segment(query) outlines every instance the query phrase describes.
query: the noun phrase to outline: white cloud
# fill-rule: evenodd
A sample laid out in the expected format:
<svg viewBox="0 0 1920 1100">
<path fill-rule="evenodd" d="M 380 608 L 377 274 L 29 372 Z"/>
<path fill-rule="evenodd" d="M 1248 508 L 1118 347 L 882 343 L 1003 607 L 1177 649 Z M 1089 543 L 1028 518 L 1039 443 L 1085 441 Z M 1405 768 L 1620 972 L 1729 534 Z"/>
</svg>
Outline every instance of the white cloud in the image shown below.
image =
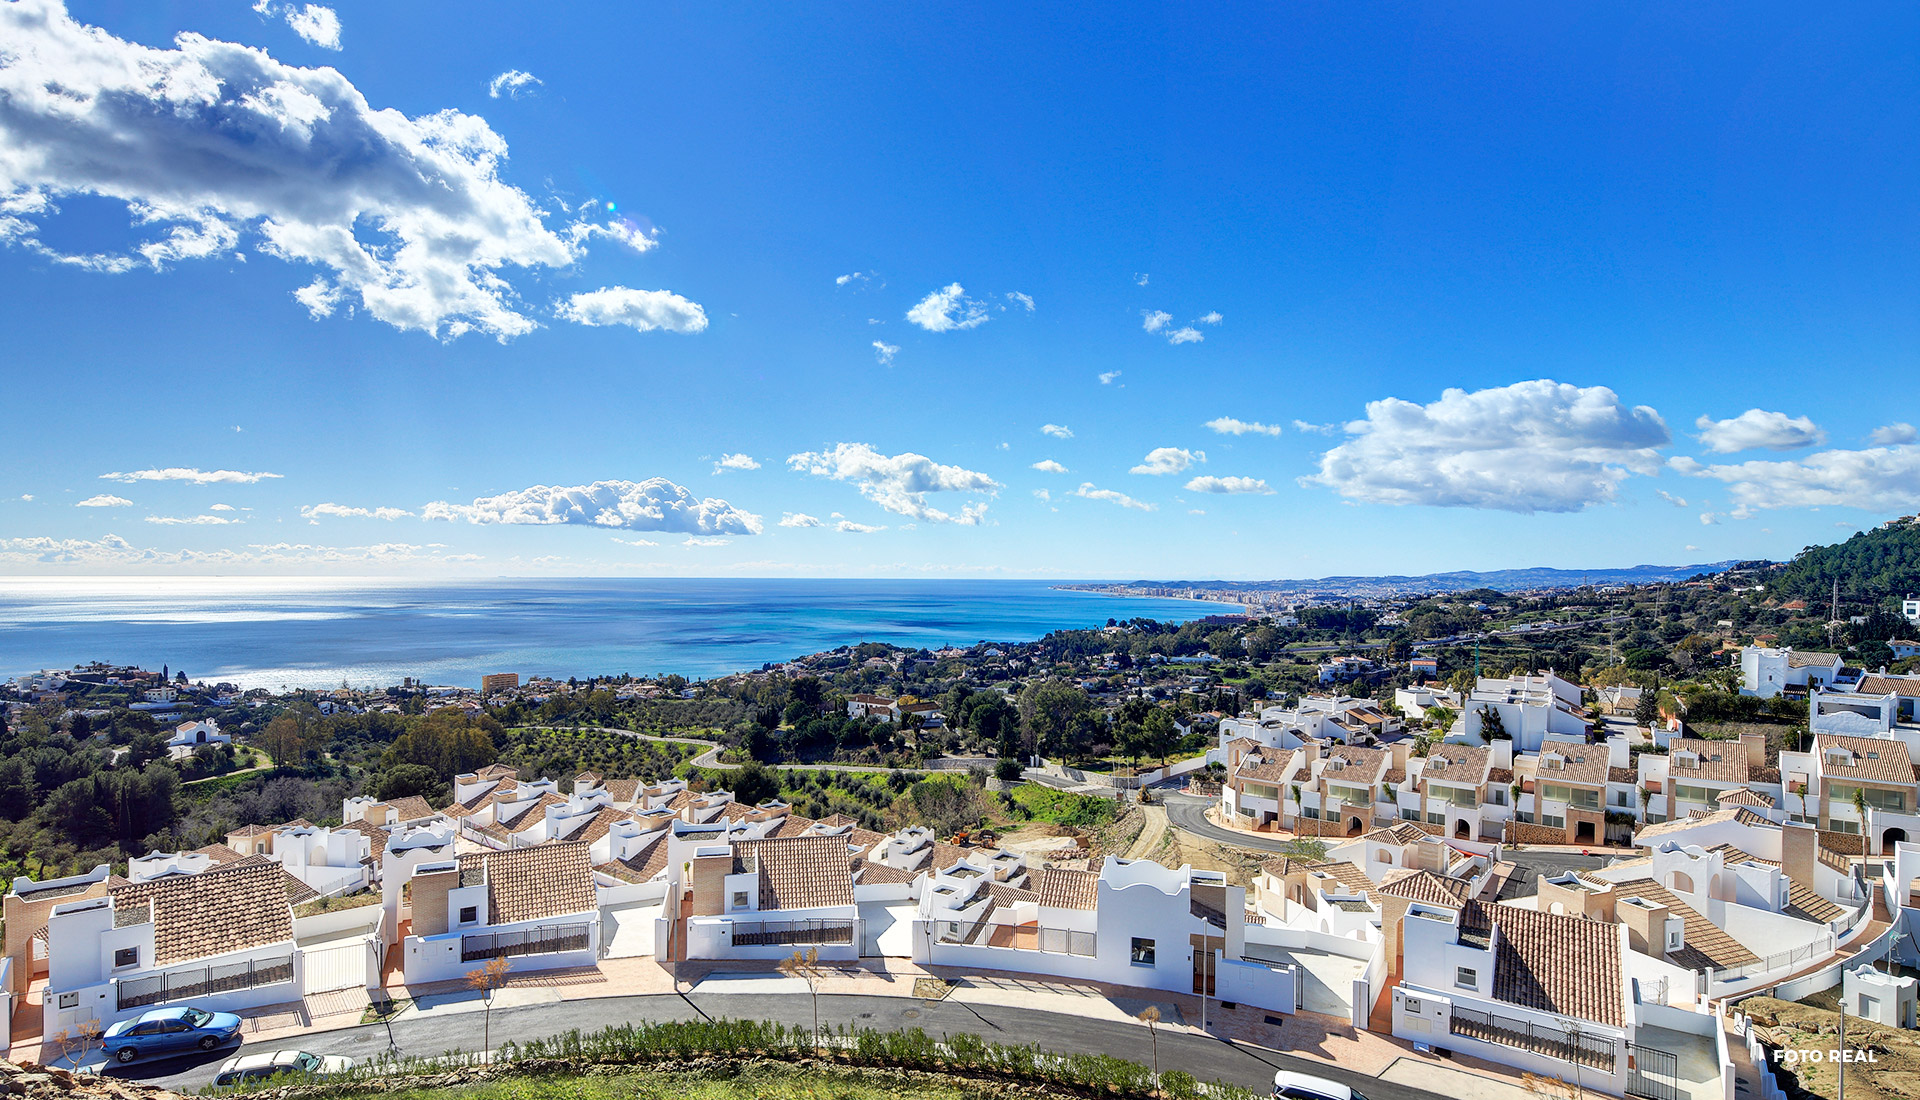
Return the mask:
<svg viewBox="0 0 1920 1100">
<path fill-rule="evenodd" d="M 256 544 L 243 549 L 189 550 L 165 550 L 139 547 L 119 535 L 109 534 L 98 540 L 62 539 L 47 537 L 0 538 L 0 563 L 15 565 L 51 565 L 85 567 L 304 565 L 389 565 L 413 562 L 445 564 L 479 560 L 479 554 L 445 554 L 443 546 L 390 543 L 362 546 L 332 547 L 292 543 Z"/>
<path fill-rule="evenodd" d="M 1134 280 L 1137 286 L 1144 287 L 1148 285 L 1150 277 L 1148 273 L 1135 273 Z"/>
<path fill-rule="evenodd" d="M 357 87 L 333 67 L 303 68 L 282 63 L 262 50 L 182 32 L 168 49 L 138 45 L 76 22 L 57 0 L 20 0 L 0 5 L 0 41 L 7 43 L 0 88 L 0 240 L 58 263 L 104 272 L 239 255 L 244 241 L 260 253 L 320 270 L 294 297 L 317 317 L 349 305 L 398 328 L 453 338 L 474 330 L 506 339 L 535 329 L 504 270 L 568 267 L 595 235 L 618 235 L 581 221 L 556 232 L 530 196 L 500 179 L 508 145 L 482 118 L 451 109 L 414 116 L 372 106 Z M 89 195 L 125 204 L 144 240 L 125 251 L 68 255 L 42 242 L 40 224 L 60 214 L 60 199 Z"/>
<path fill-rule="evenodd" d="M 1168 333 L 1167 338 L 1169 343 L 1177 346 L 1182 344 L 1200 342 L 1204 340 L 1204 335 L 1198 330 L 1190 326 L 1186 326 Z"/>
<path fill-rule="evenodd" d="M 1449 388 L 1439 400 L 1425 406 L 1395 398 L 1369 402 L 1366 418 L 1345 425 L 1350 438 L 1321 456 L 1319 472 L 1301 483 L 1324 485 L 1355 501 L 1496 509 L 1523 513 L 1575 511 L 1614 499 L 1619 484 L 1633 473 L 1652 474 L 1660 465 L 1657 449 L 1670 443 L 1669 431 L 1657 412 L 1645 406 L 1627 407 L 1606 387 L 1582 388 L 1543 379 L 1472 392 Z"/>
<path fill-rule="evenodd" d="M 1693 544 L 1688 544 L 1683 547 L 1683 550 L 1690 552 L 1698 551 L 1700 547 Z"/>
<path fill-rule="evenodd" d="M 956 515 L 929 506 L 926 496 L 934 491 L 994 495 L 1002 486 L 986 474 L 940 463 L 912 452 L 891 456 L 883 455 L 865 443 L 840 443 L 820 452 L 806 452 L 789 456 L 788 466 L 795 471 L 856 484 L 861 494 L 889 512 L 928 521 L 975 525 L 983 521 L 987 505 L 983 502 L 966 503 Z"/>
<path fill-rule="evenodd" d="M 1032 495 L 1041 501 L 1046 502 L 1051 500 L 1051 495 L 1049 490 L 1041 488 L 1032 490 Z"/>
<path fill-rule="evenodd" d="M 1109 385 L 1122 376 L 1122 371 L 1118 370 L 1103 372 L 1098 375 L 1099 380 L 1102 385 Z"/>
<path fill-rule="evenodd" d="M 1150 333 L 1158 332 L 1165 328 L 1172 320 L 1172 314 L 1162 311 L 1146 311 L 1142 310 L 1143 330 Z"/>
<path fill-rule="evenodd" d="M 1035 470 L 1048 473 L 1061 474 L 1069 472 L 1068 468 L 1055 460 L 1047 459 L 1032 463 L 1031 468 Z"/>
<path fill-rule="evenodd" d="M 1905 511 L 1920 506 L 1920 445 L 1903 444 L 1857 450 L 1831 450 L 1818 452 L 1796 460 L 1757 460 L 1728 465 L 1674 464 L 1681 472 L 1727 483 L 1735 500 L 1733 515 L 1742 519 L 1756 510 L 1795 507 L 1844 506 L 1876 511 Z"/>
<path fill-rule="evenodd" d="M 1126 508 L 1147 511 L 1157 511 L 1157 505 L 1140 501 L 1125 494 L 1117 491 L 1096 488 L 1092 482 L 1084 483 L 1075 490 L 1073 495 L 1088 499 L 1111 502 Z"/>
<path fill-rule="evenodd" d="M 795 528 L 815 528 L 823 526 L 823 522 L 818 518 L 805 513 L 784 513 L 778 525 L 782 527 Z"/>
<path fill-rule="evenodd" d="M 1339 430 L 1340 424 L 1316 424 L 1298 419 L 1293 419 L 1292 424 L 1296 431 L 1314 434 L 1333 434 Z"/>
<path fill-rule="evenodd" d="M 543 85 L 542 81 L 529 72 L 511 69 L 497 74 L 489 81 L 488 88 L 489 97 L 497 99 L 504 97 L 516 99 L 524 92 L 531 94 L 533 90 Z"/>
<path fill-rule="evenodd" d="M 1910 423 L 1900 422 L 1879 427 L 1871 433 L 1870 440 L 1875 445 L 1884 446 L 1915 442 L 1920 439 L 1920 430 Z"/>
<path fill-rule="evenodd" d="M 1171 447 L 1162 447 L 1151 450 L 1140 463 L 1129 471 L 1134 474 L 1155 475 L 1167 475 L 1180 473 L 1195 463 L 1206 461 L 1205 452 Z"/>
<path fill-rule="evenodd" d="M 152 515 L 145 517 L 145 522 L 158 525 L 187 525 L 204 526 L 237 524 L 245 521 L 206 514 L 187 517 L 179 517 Z"/>
<path fill-rule="evenodd" d="M 682 546 L 691 548 L 729 546 L 732 540 L 729 538 L 716 536 L 689 536 L 683 541 Z"/>
<path fill-rule="evenodd" d="M 337 14 L 330 8 L 313 4 L 308 4 L 296 11 L 289 7 L 285 15 L 286 22 L 299 36 L 314 45 L 336 51 L 340 49 L 340 24 Z"/>
<path fill-rule="evenodd" d="M 712 534 L 760 534 L 762 527 L 761 518 L 716 498 L 699 498 L 685 488 L 661 477 L 641 482 L 607 480 L 571 487 L 538 485 L 525 489 L 477 499 L 470 506 L 438 501 L 425 505 L 421 515 L 430 520 L 462 520 L 477 524 L 584 525 L 640 531 Z"/>
<path fill-rule="evenodd" d="M 984 304 L 966 297 L 962 285 L 956 282 L 929 294 L 907 312 L 906 319 L 924 329 L 936 333 L 975 328 L 987 322 L 990 317 Z"/>
<path fill-rule="evenodd" d="M 756 470 L 761 468 L 761 463 L 750 456 L 742 453 L 728 453 L 722 455 L 721 459 L 714 464 L 713 473 L 717 475 L 729 470 Z"/>
<path fill-rule="evenodd" d="M 845 533 L 855 533 L 860 534 L 880 532 L 886 529 L 886 525 L 872 525 L 860 523 L 846 519 L 840 519 L 836 525 L 836 530 Z"/>
<path fill-rule="evenodd" d="M 22 494 L 20 499 L 25 502 L 30 502 L 34 500 L 34 495 L 29 493 L 30 494 Z"/>
<path fill-rule="evenodd" d="M 100 475 L 101 479 L 130 483 L 145 481 L 182 481 L 197 484 L 228 483 L 256 483 L 264 479 L 275 479 L 283 477 L 278 473 L 260 472 L 256 473 L 227 470 L 202 471 L 196 468 L 175 468 L 147 469 L 130 472 L 116 472 Z"/>
<path fill-rule="evenodd" d="M 1260 434 L 1277 437 L 1283 433 L 1280 425 L 1270 425 L 1259 422 L 1249 422 L 1230 417 L 1220 417 L 1207 422 L 1203 425 L 1216 433 L 1233 435 Z"/>
<path fill-rule="evenodd" d="M 1719 522 L 1717 514 L 1709 512 L 1704 512 L 1699 515 L 1699 522 L 1703 525 L 1714 525 Z"/>
<path fill-rule="evenodd" d="M 645 539 L 629 539 L 616 536 L 610 536 L 615 543 L 641 548 L 656 547 L 660 545 L 657 541 Z"/>
<path fill-rule="evenodd" d="M 701 332 L 708 327 L 708 320 L 702 306 L 679 295 L 663 290 L 644 291 L 618 286 L 573 294 L 565 303 L 556 306 L 556 316 L 588 326 L 626 325 L 642 332 L 664 330 L 686 334 Z"/>
<path fill-rule="evenodd" d="M 1035 300 L 1030 296 L 1021 292 L 1007 292 L 1005 298 L 1024 306 L 1026 312 L 1031 313 L 1035 311 Z"/>
<path fill-rule="evenodd" d="M 132 506 L 133 502 L 126 498 L 110 494 L 99 494 L 77 502 L 75 506 L 88 508 Z"/>
<path fill-rule="evenodd" d="M 1219 494 L 1271 494 L 1275 491 L 1263 480 L 1248 477 L 1234 476 L 1225 477 L 1201 476 L 1189 480 L 1184 487 L 1189 491 Z"/>
<path fill-rule="evenodd" d="M 1041 433 L 1055 438 L 1064 439 L 1073 438 L 1074 434 L 1071 429 L 1063 425 L 1047 423 L 1040 428 Z"/>
<path fill-rule="evenodd" d="M 1786 414 L 1753 408 L 1731 419 L 1716 421 L 1704 414 L 1696 420 L 1696 427 L 1700 429 L 1699 439 L 1712 452 L 1724 454 L 1753 449 L 1791 450 L 1825 443 L 1827 436 L 1807 417 L 1789 418 Z"/>
<path fill-rule="evenodd" d="M 302 506 L 299 511 L 300 516 L 316 524 L 320 518 L 372 518 L 389 521 L 414 515 L 409 510 L 392 507 L 367 508 L 327 502 L 316 505 Z"/>
<path fill-rule="evenodd" d="M 857 271 L 835 277 L 835 286 L 845 286 L 851 283 L 866 282 L 869 278 L 869 274 L 864 272 Z"/>
<path fill-rule="evenodd" d="M 1656 490 L 1657 495 L 1676 507 L 1685 508 L 1689 506 L 1688 502 L 1685 498 L 1679 497 L 1663 489 Z"/>
<path fill-rule="evenodd" d="M 233 506 L 223 503 L 216 503 L 209 506 L 209 511 L 220 511 L 222 512 L 239 510 Z"/>
<path fill-rule="evenodd" d="M 1223 322 L 1224 318 L 1222 314 L 1217 311 L 1210 311 L 1210 312 L 1196 319 L 1196 323 L 1212 325 L 1217 325 Z"/>
<path fill-rule="evenodd" d="M 899 345 L 891 345 L 879 340 L 874 340 L 871 345 L 875 351 L 876 360 L 879 364 L 890 366 L 900 349 Z"/>
</svg>

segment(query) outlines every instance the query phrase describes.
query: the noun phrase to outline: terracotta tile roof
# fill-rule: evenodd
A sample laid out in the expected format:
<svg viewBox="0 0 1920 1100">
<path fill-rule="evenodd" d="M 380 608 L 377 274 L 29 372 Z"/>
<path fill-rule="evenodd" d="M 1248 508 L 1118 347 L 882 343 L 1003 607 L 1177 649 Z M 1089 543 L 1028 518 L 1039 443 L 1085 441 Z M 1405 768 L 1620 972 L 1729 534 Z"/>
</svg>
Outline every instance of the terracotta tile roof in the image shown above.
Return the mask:
<svg viewBox="0 0 1920 1100">
<path fill-rule="evenodd" d="M 1910 697 L 1920 697 L 1920 678 L 1886 677 L 1875 675 L 1867 675 L 1852 689 L 1858 694 L 1882 696 L 1892 694 Z"/>
<path fill-rule="evenodd" d="M 227 864 L 237 862 L 243 858 L 240 854 L 224 844 L 216 843 L 194 850 L 193 854 L 203 854 L 209 856 L 215 865 Z"/>
<path fill-rule="evenodd" d="M 1673 740 L 1668 754 L 1669 774 L 1673 779 L 1725 783 L 1744 783 L 1748 781 L 1748 762 L 1745 746 L 1737 742 L 1704 740 L 1687 738 Z M 1697 757 L 1697 763 L 1691 766 L 1684 765 L 1688 752 Z"/>
<path fill-rule="evenodd" d="M 457 802 L 449 806 L 446 812 L 451 815 L 460 816 L 469 815 L 495 803 L 504 795 L 517 789 L 520 785 L 517 779 L 507 777 L 486 791 L 463 803 Z"/>
<path fill-rule="evenodd" d="M 1282 878 L 1289 874 L 1306 871 L 1318 865 L 1311 862 L 1294 859 L 1290 857 L 1282 856 L 1263 860 L 1260 865 L 1260 871 L 1276 878 Z"/>
<path fill-rule="evenodd" d="M 1914 782 L 1914 766 L 1904 742 L 1890 738 L 1868 738 L 1828 734 L 1818 734 L 1815 747 L 1818 767 L 1822 776 L 1828 778 L 1909 785 Z M 1842 749 L 1852 755 L 1852 762 L 1847 765 L 1835 765 L 1829 755 Z"/>
<path fill-rule="evenodd" d="M 1033 890 L 1019 888 L 996 882 L 989 882 L 986 889 L 997 906 L 1009 907 L 1019 903 L 1038 903 L 1039 895 Z"/>
<path fill-rule="evenodd" d="M 1839 663 L 1839 657 L 1836 653 L 1813 651 L 1790 651 L 1787 656 L 1787 664 L 1789 668 L 1821 667 L 1831 667 Z"/>
<path fill-rule="evenodd" d="M 804 909 L 854 905 L 853 885 L 847 851 L 839 837 L 813 835 L 739 842 L 733 846 L 737 857 L 752 856 L 757 865 L 760 885 L 759 910 Z"/>
<path fill-rule="evenodd" d="M 254 824 L 237 827 L 230 831 L 228 835 L 233 837 L 250 838 L 261 835 L 272 833 L 278 827 Z"/>
<path fill-rule="evenodd" d="M 1774 822 L 1742 804 L 1682 819 L 1677 819 L 1645 826 L 1636 831 L 1634 840 L 1637 846 L 1645 847 L 1647 840 L 1691 829 L 1703 825 L 1731 822 L 1752 826 L 1772 826 Z"/>
<path fill-rule="evenodd" d="M 438 812 L 433 809 L 424 798 L 416 795 L 388 801 L 387 806 L 396 812 L 398 822 L 407 822 L 436 816 Z"/>
<path fill-rule="evenodd" d="M 1742 787 L 1720 793 L 1718 800 L 1721 806 L 1739 806 L 1773 808 L 1774 803 L 1771 798 L 1745 787 Z"/>
<path fill-rule="evenodd" d="M 576 842 L 590 844 L 604 837 L 616 822 L 632 819 L 633 815 L 630 811 L 606 807 L 597 811 L 565 839 Z"/>
<path fill-rule="evenodd" d="M 634 876 L 632 881 L 648 882 L 667 869 L 669 846 L 663 837 L 628 859 L 600 865 L 600 869 L 625 877 L 629 875 Z M 613 868 L 622 868 L 614 872 Z"/>
<path fill-rule="evenodd" d="M 617 778 L 603 781 L 600 788 L 605 790 L 614 803 L 626 805 L 636 802 L 643 782 L 636 778 Z"/>
<path fill-rule="evenodd" d="M 1342 861 L 1330 861 L 1309 868 L 1308 885 L 1313 886 L 1317 880 L 1323 884 L 1319 888 L 1328 893 L 1358 893 L 1369 894 L 1378 888 L 1361 868 L 1354 864 Z M 1313 877 L 1316 873 L 1325 875 L 1333 881 L 1329 883 Z"/>
<path fill-rule="evenodd" d="M 1587 786 L 1604 786 L 1609 777 L 1608 752 L 1606 746 L 1593 746 L 1568 743 L 1550 742 L 1539 756 L 1533 758 L 1535 763 L 1534 774 L 1538 782 Z M 1547 756 L 1559 756 L 1564 762 L 1562 767 L 1552 768 L 1544 766 Z"/>
<path fill-rule="evenodd" d="M 1708 918 L 1650 878 L 1639 878 L 1617 883 L 1614 888 L 1619 898 L 1638 897 L 1667 908 L 1671 914 L 1683 918 L 1685 947 L 1669 955 L 1673 962 L 1688 969 L 1701 970 L 1739 966 L 1758 961 L 1757 957 Z"/>
<path fill-rule="evenodd" d="M 910 871 L 891 867 L 883 864 L 862 861 L 855 868 L 856 883 L 862 885 L 911 882 L 920 877 L 923 872 Z"/>
<path fill-rule="evenodd" d="M 293 940 L 292 918 L 285 885 L 286 873 L 278 864 L 259 856 L 193 875 L 173 876 L 115 887 L 110 893 L 117 913 L 144 912 L 151 903 L 155 945 L 153 965 L 162 967 Z"/>
<path fill-rule="evenodd" d="M 1457 909 L 1463 906 L 1470 892 L 1469 883 L 1445 877 L 1428 870 L 1421 870 L 1402 874 L 1388 880 L 1375 889 L 1377 893 Z"/>
<path fill-rule="evenodd" d="M 782 838 L 801 835 L 815 824 L 814 820 L 804 816 L 789 813 L 783 817 L 777 826 L 768 834 L 769 838 Z"/>
<path fill-rule="evenodd" d="M 1295 767 L 1295 755 L 1292 750 L 1261 748 L 1248 753 L 1234 770 L 1234 779 L 1271 783 L 1285 782 Z"/>
<path fill-rule="evenodd" d="M 1043 868 L 1037 873 L 1035 890 L 1039 904 L 1048 907 L 1077 910 L 1093 910 L 1097 905 L 1099 873 L 1089 871 L 1054 868 Z"/>
<path fill-rule="evenodd" d="M 480 769 L 476 774 L 478 778 L 483 779 L 495 778 L 504 779 L 513 779 L 518 777 L 518 771 L 515 767 L 499 763 L 495 763 Z"/>
<path fill-rule="evenodd" d="M 1346 784 L 1376 784 L 1391 761 L 1391 754 L 1388 750 L 1346 745 L 1329 746 L 1323 755 L 1322 778 Z M 1334 763 L 1338 762 L 1345 766 L 1335 769 Z"/>
<path fill-rule="evenodd" d="M 1638 774 L 1635 768 L 1627 767 L 1609 767 L 1608 772 L 1608 782 L 1633 785 L 1638 783 Z"/>
<path fill-rule="evenodd" d="M 1423 779 L 1436 779 L 1444 782 L 1468 784 L 1477 787 L 1486 782 L 1491 760 L 1491 750 L 1485 747 L 1441 744 L 1430 748 L 1422 774 Z"/>
<path fill-rule="evenodd" d="M 1619 980 L 1622 963 L 1620 926 L 1544 912 L 1469 901 L 1462 910 L 1461 930 L 1485 933 L 1489 927 L 1499 929 L 1492 990 L 1495 998 L 1519 1006 L 1619 1027 L 1625 1024 Z"/>
<path fill-rule="evenodd" d="M 1510 785 L 1514 780 L 1514 769 L 1496 767 L 1489 770 L 1488 783 L 1506 784 Z"/>
<path fill-rule="evenodd" d="M 556 842 L 509 850 L 466 854 L 458 857 L 462 876 L 484 866 L 488 886 L 489 924 L 501 925 L 596 910 L 597 896 L 592 880 L 588 845 L 575 842 Z"/>
<path fill-rule="evenodd" d="M 1401 821 L 1387 827 L 1377 828 L 1365 834 L 1361 839 L 1385 844 L 1408 845 L 1428 839 L 1430 834 L 1412 822 Z"/>
</svg>

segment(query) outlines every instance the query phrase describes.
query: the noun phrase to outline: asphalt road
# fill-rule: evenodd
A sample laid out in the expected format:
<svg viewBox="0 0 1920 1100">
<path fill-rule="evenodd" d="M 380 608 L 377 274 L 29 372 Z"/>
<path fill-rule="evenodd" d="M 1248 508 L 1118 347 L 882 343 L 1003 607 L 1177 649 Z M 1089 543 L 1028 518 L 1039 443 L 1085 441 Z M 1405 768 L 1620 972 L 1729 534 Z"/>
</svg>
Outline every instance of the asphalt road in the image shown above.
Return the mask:
<svg viewBox="0 0 1920 1100">
<path fill-rule="evenodd" d="M 1163 800 L 1170 822 L 1177 828 L 1225 844 L 1246 849 L 1273 852 L 1286 851 L 1293 840 L 1255 835 L 1223 828 L 1206 819 L 1203 811 L 1217 800 L 1199 796 L 1170 793 L 1165 793 Z M 1337 843 L 1341 838 L 1325 838 L 1331 843 Z"/>
<path fill-rule="evenodd" d="M 823 995 L 819 999 L 821 1026 L 846 1024 L 870 1028 L 903 1029 L 918 1026 L 935 1035 L 970 1033 L 995 1041 L 1022 1043 L 1035 1041 L 1057 1053 L 1099 1051 L 1141 1062 L 1150 1056 L 1139 1025 L 1032 1010 L 893 997 Z M 752 1017 L 811 1027 L 813 1007 L 805 994 L 694 994 L 689 996 L 657 995 L 565 1001 L 497 1009 L 490 1025 L 494 1041 L 555 1035 L 576 1028 L 589 1032 L 616 1023 L 691 1019 L 701 1015 Z M 1261 1090 L 1270 1087 L 1274 1070 L 1287 1069 L 1337 1080 L 1359 1089 L 1371 1100 L 1440 1100 L 1443 1094 L 1415 1089 L 1311 1061 L 1210 1037 L 1168 1031 L 1157 1039 L 1161 1070 L 1184 1070 L 1203 1080 L 1222 1080 Z M 459 1048 L 478 1049 L 482 1044 L 482 1015 L 473 1011 L 434 1017 L 402 1017 L 393 1023 L 393 1034 L 403 1054 L 431 1057 Z M 235 1054 L 232 1050 L 109 1069 L 110 1074 L 190 1092 L 208 1084 L 222 1062 Z M 366 1058 L 387 1050 L 387 1028 L 376 1024 L 313 1035 L 283 1044 L 312 1052 Z"/>
</svg>

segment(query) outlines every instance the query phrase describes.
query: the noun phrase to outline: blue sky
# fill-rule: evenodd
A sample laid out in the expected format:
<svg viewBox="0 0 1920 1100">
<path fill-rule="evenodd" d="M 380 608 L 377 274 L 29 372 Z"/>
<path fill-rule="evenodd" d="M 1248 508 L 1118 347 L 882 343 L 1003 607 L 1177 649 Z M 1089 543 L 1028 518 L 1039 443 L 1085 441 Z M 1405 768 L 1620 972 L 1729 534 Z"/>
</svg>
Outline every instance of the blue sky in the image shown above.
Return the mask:
<svg viewBox="0 0 1920 1100">
<path fill-rule="evenodd" d="M 1131 10 L 1000 5 L 469 6 L 108 3 L 0 0 L 0 319 L 9 404 L 0 481 L 0 571 L 7 573 L 921 575 L 1238 578 L 1781 557 L 1920 507 L 1915 388 L 1920 13 L 1911 8 L 1675 5 L 1202 5 Z"/>
</svg>

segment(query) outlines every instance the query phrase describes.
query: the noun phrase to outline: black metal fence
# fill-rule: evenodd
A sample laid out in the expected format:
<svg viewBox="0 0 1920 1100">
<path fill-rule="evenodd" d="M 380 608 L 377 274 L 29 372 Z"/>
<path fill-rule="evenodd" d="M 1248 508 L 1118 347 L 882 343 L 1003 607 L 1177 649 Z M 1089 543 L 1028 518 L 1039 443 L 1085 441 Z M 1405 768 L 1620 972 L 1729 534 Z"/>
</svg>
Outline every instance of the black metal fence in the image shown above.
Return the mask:
<svg viewBox="0 0 1920 1100">
<path fill-rule="evenodd" d="M 126 980 L 116 983 L 116 1006 L 121 1011 L 172 1001 L 202 998 L 221 993 L 294 981 L 294 959 L 290 954 L 271 958 L 162 972 L 148 977 Z"/>
<path fill-rule="evenodd" d="M 1629 1095 L 1655 1100 L 1681 1100 L 1683 1090 L 1678 1079 L 1676 1054 L 1662 1049 L 1630 1043 L 1628 1047 L 1629 1057 L 1629 1071 L 1626 1091 Z"/>
<path fill-rule="evenodd" d="M 846 945 L 854 942 L 855 922 L 820 919 L 804 919 L 787 921 L 731 922 L 731 942 L 736 946 Z"/>
<path fill-rule="evenodd" d="M 1555 1026 L 1456 1007 L 1452 1008 L 1450 1031 L 1468 1038 L 1513 1047 L 1610 1073 L 1615 1071 L 1618 1054 L 1616 1044 L 1610 1038 L 1582 1032 L 1571 1032 Z"/>
<path fill-rule="evenodd" d="M 544 926 L 498 933 L 463 934 L 461 942 L 461 955 L 463 963 L 502 957 L 581 951 L 589 949 L 591 942 L 591 926 L 586 923 Z"/>
</svg>

